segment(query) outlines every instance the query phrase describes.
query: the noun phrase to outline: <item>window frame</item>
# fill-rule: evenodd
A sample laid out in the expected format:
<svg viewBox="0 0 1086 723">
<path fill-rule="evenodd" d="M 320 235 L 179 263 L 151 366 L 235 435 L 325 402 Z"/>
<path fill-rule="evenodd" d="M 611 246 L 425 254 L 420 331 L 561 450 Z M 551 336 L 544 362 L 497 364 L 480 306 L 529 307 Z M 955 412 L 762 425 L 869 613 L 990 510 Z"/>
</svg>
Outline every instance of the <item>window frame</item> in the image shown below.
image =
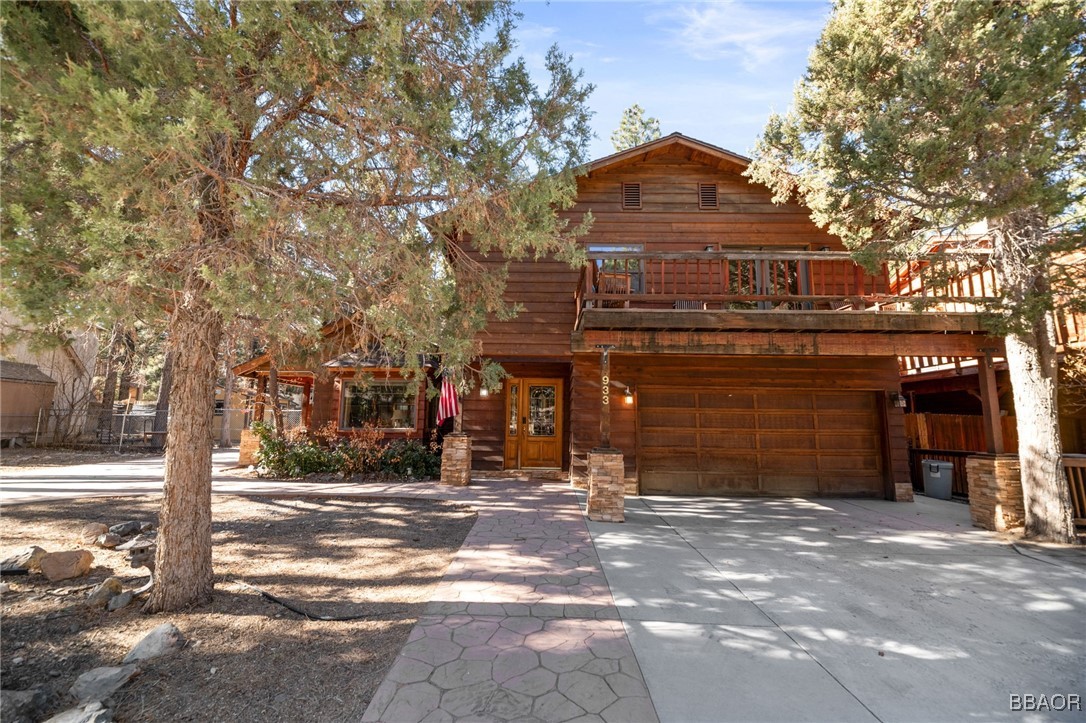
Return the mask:
<svg viewBox="0 0 1086 723">
<path fill-rule="evenodd" d="M 407 414 L 407 427 L 379 426 L 380 418 L 374 421 L 377 430 L 386 433 L 406 433 L 418 431 L 418 411 L 419 395 L 417 382 L 404 379 L 394 379 L 366 381 L 348 378 L 342 381 L 339 408 L 339 429 L 343 431 L 351 431 L 364 428 L 367 422 L 356 425 L 350 425 L 350 404 L 353 388 L 374 393 L 399 390 L 401 395 L 409 400 Z M 389 403 L 394 406 L 398 402 L 394 396 Z"/>
</svg>

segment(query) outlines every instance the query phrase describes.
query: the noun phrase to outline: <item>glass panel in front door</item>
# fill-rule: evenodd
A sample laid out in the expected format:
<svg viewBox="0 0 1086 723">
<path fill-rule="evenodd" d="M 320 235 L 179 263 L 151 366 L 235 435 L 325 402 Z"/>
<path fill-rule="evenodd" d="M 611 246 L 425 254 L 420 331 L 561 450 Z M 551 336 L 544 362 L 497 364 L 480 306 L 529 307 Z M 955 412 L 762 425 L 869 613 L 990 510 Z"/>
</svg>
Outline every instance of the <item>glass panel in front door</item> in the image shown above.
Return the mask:
<svg viewBox="0 0 1086 723">
<path fill-rule="evenodd" d="M 509 388 L 509 399 L 508 404 L 509 414 L 507 435 L 512 437 L 517 436 L 519 428 L 519 385 L 513 383 Z"/>
<path fill-rule="evenodd" d="M 555 436 L 556 428 L 556 390 L 554 386 L 548 385 L 529 385 L 529 407 L 527 432 L 529 436 L 544 436 L 548 437 Z"/>
</svg>

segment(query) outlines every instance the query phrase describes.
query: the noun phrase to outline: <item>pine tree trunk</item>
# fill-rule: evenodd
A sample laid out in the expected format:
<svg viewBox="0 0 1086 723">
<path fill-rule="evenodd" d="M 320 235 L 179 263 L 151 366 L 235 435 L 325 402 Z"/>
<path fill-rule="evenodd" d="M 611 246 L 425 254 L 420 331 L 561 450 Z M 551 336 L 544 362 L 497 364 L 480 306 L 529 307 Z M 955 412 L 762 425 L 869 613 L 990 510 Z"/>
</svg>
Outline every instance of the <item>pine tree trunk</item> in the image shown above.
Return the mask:
<svg viewBox="0 0 1086 723">
<path fill-rule="evenodd" d="M 121 326 L 118 322 L 113 328 L 106 358 L 106 369 L 102 393 L 102 407 L 99 414 L 98 430 L 100 440 L 107 441 L 112 440 L 112 432 L 114 401 L 117 394 L 117 379 L 116 358 L 118 341 L 121 333 Z"/>
<path fill-rule="evenodd" d="M 1037 302 L 1048 297 L 1047 263 L 1035 261 L 1040 233 L 1028 221 L 1015 226 L 1011 221 L 1008 230 L 996 235 L 996 257 L 1011 322 L 1006 338 L 1007 363 L 1013 391 L 1018 432 L 1021 479 L 1025 509 L 1025 534 L 1031 538 L 1060 542 L 1071 542 L 1075 537 L 1069 490 L 1062 464 L 1062 449 L 1057 408 L 1058 371 L 1053 320 L 1046 304 Z"/>
<path fill-rule="evenodd" d="M 164 493 L 160 511 L 154 585 L 144 611 L 150 613 L 176 610 L 210 602 L 213 588 L 211 545 L 211 461 L 217 353 L 223 326 L 220 316 L 199 302 L 190 300 L 189 304 L 176 308 L 170 330 L 170 346 L 175 356 L 168 435 L 170 440 L 166 456 Z"/>
</svg>

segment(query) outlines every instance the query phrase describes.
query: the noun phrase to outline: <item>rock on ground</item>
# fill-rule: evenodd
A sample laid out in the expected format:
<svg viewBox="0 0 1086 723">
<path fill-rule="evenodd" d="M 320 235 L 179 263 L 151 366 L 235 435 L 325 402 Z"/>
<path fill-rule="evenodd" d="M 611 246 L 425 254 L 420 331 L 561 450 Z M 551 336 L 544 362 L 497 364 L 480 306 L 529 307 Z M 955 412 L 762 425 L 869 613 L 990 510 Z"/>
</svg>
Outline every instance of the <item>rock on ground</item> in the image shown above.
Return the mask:
<svg viewBox="0 0 1086 723">
<path fill-rule="evenodd" d="M 39 719 L 39 712 L 46 702 L 46 694 L 40 689 L 35 688 L 28 690 L 0 690 L 0 719 L 5 723 L 31 723 Z"/>
<path fill-rule="evenodd" d="M 49 553 L 39 546 L 29 546 L 17 552 L 0 562 L 0 570 L 6 571 L 13 570 L 33 570 L 40 569 L 40 560 Z"/>
<path fill-rule="evenodd" d="M 71 694 L 82 704 L 90 702 L 103 700 L 122 687 L 135 675 L 140 671 L 137 665 L 123 665 L 96 668 L 84 673 L 78 677 L 70 690 Z"/>
<path fill-rule="evenodd" d="M 80 532 L 80 540 L 85 544 L 89 544 L 93 543 L 102 535 L 108 533 L 108 526 L 102 523 L 87 523 L 82 528 Z"/>
<path fill-rule="evenodd" d="M 57 581 L 79 577 L 86 574 L 90 569 L 94 559 L 93 554 L 85 550 L 48 553 L 41 558 L 41 570 L 50 581 Z"/>
<path fill-rule="evenodd" d="M 134 595 L 132 591 L 125 591 L 111 598 L 106 606 L 108 611 L 111 612 L 125 608 L 132 602 Z"/>
<path fill-rule="evenodd" d="M 109 577 L 97 586 L 88 594 L 86 602 L 88 606 L 101 608 L 106 606 L 113 598 L 123 592 L 123 586 L 120 580 L 115 577 Z"/>
<path fill-rule="evenodd" d="M 103 703 L 99 701 L 93 701 L 79 707 L 67 710 L 48 719 L 43 723 L 113 723 L 112 711 L 104 707 Z"/>
<path fill-rule="evenodd" d="M 178 628 L 171 623 L 165 623 L 151 630 L 125 657 L 122 662 L 128 663 L 155 658 L 175 651 L 183 647 L 186 641 Z"/>
<path fill-rule="evenodd" d="M 111 526 L 108 531 L 119 536 L 125 537 L 139 533 L 141 530 L 141 523 L 137 521 L 127 521 L 122 523 Z"/>
<path fill-rule="evenodd" d="M 95 541 L 98 546 L 105 548 L 114 548 L 120 545 L 123 541 L 123 537 L 114 533 L 108 532 L 97 537 Z"/>
</svg>

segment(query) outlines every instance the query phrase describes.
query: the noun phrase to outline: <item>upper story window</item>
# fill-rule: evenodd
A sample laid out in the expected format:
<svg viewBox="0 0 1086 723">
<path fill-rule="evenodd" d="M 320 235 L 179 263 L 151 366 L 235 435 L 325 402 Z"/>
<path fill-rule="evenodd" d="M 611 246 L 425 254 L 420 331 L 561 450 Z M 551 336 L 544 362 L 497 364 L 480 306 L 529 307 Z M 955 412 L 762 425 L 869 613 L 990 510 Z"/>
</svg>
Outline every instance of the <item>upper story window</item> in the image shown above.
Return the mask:
<svg viewBox="0 0 1086 723">
<path fill-rule="evenodd" d="M 719 208 L 718 188 L 716 183 L 698 183 L 698 193 L 699 209 L 708 210 L 714 210 Z"/>
<path fill-rule="evenodd" d="M 416 425 L 417 383 L 402 381 L 389 381 L 366 384 L 358 382 L 344 382 L 341 410 L 341 429 L 349 429 L 372 425 L 384 430 L 397 431 L 414 430 Z"/>
<path fill-rule="evenodd" d="M 641 187 L 641 183 L 621 183 L 621 190 L 622 193 L 621 200 L 622 210 L 639 210 L 642 208 Z"/>
</svg>

